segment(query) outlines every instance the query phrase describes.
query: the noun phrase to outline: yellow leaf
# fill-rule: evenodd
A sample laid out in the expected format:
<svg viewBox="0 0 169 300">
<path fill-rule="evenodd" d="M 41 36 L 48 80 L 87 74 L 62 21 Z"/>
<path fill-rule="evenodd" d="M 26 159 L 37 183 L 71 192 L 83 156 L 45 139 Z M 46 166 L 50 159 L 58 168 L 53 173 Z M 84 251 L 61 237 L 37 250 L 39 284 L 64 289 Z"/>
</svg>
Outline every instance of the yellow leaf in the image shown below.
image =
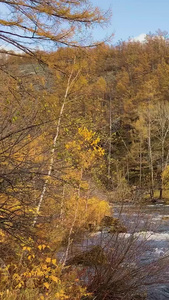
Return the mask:
<svg viewBox="0 0 169 300">
<path fill-rule="evenodd" d="M 48 282 L 44 282 L 43 284 L 48 290 L 49 288 L 49 283 Z"/>
<path fill-rule="evenodd" d="M 38 245 L 38 248 L 41 252 L 42 249 L 42 245 Z"/>
<path fill-rule="evenodd" d="M 52 264 L 56 265 L 56 259 L 52 259 Z"/>
<path fill-rule="evenodd" d="M 38 248 L 40 251 L 45 249 L 47 246 L 43 244 L 42 245 L 38 245 Z"/>
<path fill-rule="evenodd" d="M 57 283 L 59 280 L 59 278 L 53 275 L 50 276 L 50 277 L 53 281 Z"/>
<path fill-rule="evenodd" d="M 32 248 L 24 246 L 23 249 L 23 251 L 29 251 L 30 253 L 31 249 Z"/>
<path fill-rule="evenodd" d="M 41 265 L 41 268 L 45 270 L 48 268 L 47 265 Z"/>
<path fill-rule="evenodd" d="M 51 262 L 51 258 L 47 257 L 49 258 L 46 258 L 46 262 L 49 263 Z"/>
</svg>

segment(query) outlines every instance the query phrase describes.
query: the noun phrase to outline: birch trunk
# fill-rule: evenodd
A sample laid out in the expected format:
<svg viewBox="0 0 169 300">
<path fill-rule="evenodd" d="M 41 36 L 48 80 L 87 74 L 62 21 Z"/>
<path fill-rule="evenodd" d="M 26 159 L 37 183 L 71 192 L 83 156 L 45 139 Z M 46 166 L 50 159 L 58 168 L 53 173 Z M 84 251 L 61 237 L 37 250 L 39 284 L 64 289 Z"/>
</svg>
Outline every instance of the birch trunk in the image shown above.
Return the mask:
<svg viewBox="0 0 169 300">
<path fill-rule="evenodd" d="M 56 143 L 59 135 L 61 121 L 67 98 L 69 93 L 70 89 L 77 78 L 80 72 L 80 69 L 76 74 L 75 76 L 72 80 L 73 72 L 73 67 L 72 70 L 69 76 L 65 93 L 62 105 L 60 111 L 56 129 L 56 133 L 53 142 L 53 146 L 51 152 L 51 156 L 49 164 L 49 167 L 46 180 L 45 180 L 42 191 L 36 211 L 32 226 L 34 227 L 36 224 L 39 212 L 44 198 L 47 186 L 48 183 L 51 176 L 51 174 L 54 162 L 54 156 L 56 147 Z M 74 63 L 75 65 L 75 60 Z"/>
<path fill-rule="evenodd" d="M 149 160 L 150 176 L 150 198 L 153 199 L 154 195 L 154 174 L 153 161 L 152 152 L 151 135 L 151 123 L 150 108 L 150 104 L 149 102 L 148 111 L 148 144 Z"/>
</svg>

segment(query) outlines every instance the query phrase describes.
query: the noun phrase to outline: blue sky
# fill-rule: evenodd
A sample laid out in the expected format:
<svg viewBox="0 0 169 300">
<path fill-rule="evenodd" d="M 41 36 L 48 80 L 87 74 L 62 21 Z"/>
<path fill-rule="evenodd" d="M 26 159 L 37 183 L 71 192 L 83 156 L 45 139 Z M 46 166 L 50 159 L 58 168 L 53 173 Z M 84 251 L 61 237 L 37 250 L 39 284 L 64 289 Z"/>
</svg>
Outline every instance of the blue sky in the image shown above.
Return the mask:
<svg viewBox="0 0 169 300">
<path fill-rule="evenodd" d="M 113 33 L 115 34 L 114 38 L 112 42 L 114 44 L 121 40 L 128 40 L 129 37 L 132 38 L 140 36 L 142 34 L 147 34 L 150 32 L 155 33 L 159 28 L 163 31 L 165 30 L 169 32 L 169 0 L 90 0 L 94 5 L 98 6 L 103 9 L 107 9 L 111 6 L 112 13 L 111 24 L 106 29 L 102 30 L 95 30 L 95 37 L 98 39 L 104 38 L 104 34 L 109 34 Z"/>
</svg>

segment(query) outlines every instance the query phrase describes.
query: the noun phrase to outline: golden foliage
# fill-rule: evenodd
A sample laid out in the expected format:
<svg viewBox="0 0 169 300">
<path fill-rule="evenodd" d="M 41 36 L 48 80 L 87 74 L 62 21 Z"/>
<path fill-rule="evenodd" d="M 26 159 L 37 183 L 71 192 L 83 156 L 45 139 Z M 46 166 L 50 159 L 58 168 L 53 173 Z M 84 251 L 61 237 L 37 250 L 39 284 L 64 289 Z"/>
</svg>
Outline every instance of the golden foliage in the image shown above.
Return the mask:
<svg viewBox="0 0 169 300">
<path fill-rule="evenodd" d="M 88 224 L 93 223 L 91 224 L 99 225 L 99 224 L 104 216 L 110 214 L 110 207 L 107 201 L 98 199 L 99 198 L 94 197 L 87 199 L 81 197 L 77 200 L 77 198 L 72 196 L 69 200 L 67 200 L 65 204 L 66 206 L 65 208 L 67 212 L 67 216 L 65 218 L 65 224 L 71 226 L 75 211 L 77 207 L 77 202 L 78 200 L 78 212 L 75 224 L 75 229 L 79 229 L 83 230 L 84 228 L 88 227 Z"/>
<path fill-rule="evenodd" d="M 99 137 L 96 137 L 96 133 L 89 130 L 85 127 L 78 128 L 78 132 L 75 140 L 71 141 L 66 144 L 66 148 L 69 152 L 70 157 L 72 157 L 72 159 L 80 168 L 87 169 L 93 165 L 94 165 L 96 159 L 104 155 L 104 149 L 102 148 L 98 145 L 100 141 Z"/>
<path fill-rule="evenodd" d="M 81 286 L 76 273 L 74 270 L 62 266 L 57 263 L 57 259 L 52 257 L 53 255 L 50 249 L 47 245 L 42 244 L 35 248 L 26 247 L 28 246 L 23 247 L 23 253 L 24 259 L 21 266 L 19 263 L 14 264 L 10 263 L 9 265 L 0 268 L 1 279 L 0 288 L 0 293 L 1 299 L 5 300 L 14 299 L 33 299 L 57 299 L 61 300 L 68 299 L 75 299 L 80 300 L 82 296 L 86 294 L 85 288 Z M 44 250 L 48 249 L 48 251 Z"/>
</svg>

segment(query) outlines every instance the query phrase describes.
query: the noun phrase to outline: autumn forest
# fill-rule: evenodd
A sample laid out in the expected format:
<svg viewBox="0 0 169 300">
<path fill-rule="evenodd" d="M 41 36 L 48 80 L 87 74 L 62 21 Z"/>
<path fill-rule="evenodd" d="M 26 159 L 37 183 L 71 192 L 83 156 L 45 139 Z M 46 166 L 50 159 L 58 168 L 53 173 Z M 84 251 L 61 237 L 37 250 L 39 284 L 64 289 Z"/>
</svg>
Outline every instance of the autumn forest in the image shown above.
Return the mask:
<svg viewBox="0 0 169 300">
<path fill-rule="evenodd" d="M 1 103 L 0 126 L 0 293 L 2 300 L 15 299 L 98 300 L 121 299 L 130 300 L 147 299 L 141 287 L 148 273 L 147 269 L 138 268 L 137 271 L 124 267 L 124 261 L 130 260 L 130 250 L 139 251 L 133 240 L 123 246 L 117 235 L 127 233 L 127 228 L 114 214 L 114 205 L 132 204 L 144 207 L 147 203 L 169 203 L 169 41 L 166 34 L 161 31 L 148 35 L 143 43 L 133 41 L 119 42 L 117 46 L 112 46 L 110 41 L 93 42 L 86 34 L 95 25 L 104 25 L 110 19 L 110 12 L 104 13 L 97 8 L 93 8 L 88 1 L 55 1 L 8 0 L 0 2 L 10 10 L 10 16 L 0 20 L 0 40 L 7 42 L 14 48 L 8 49 L 4 47 L 0 49 L 0 99 Z M 101 231 L 106 231 L 116 247 L 116 253 L 102 235 L 105 245 L 88 245 L 79 250 L 77 246 Z M 82 39 L 82 29 L 85 33 Z"/>
</svg>

